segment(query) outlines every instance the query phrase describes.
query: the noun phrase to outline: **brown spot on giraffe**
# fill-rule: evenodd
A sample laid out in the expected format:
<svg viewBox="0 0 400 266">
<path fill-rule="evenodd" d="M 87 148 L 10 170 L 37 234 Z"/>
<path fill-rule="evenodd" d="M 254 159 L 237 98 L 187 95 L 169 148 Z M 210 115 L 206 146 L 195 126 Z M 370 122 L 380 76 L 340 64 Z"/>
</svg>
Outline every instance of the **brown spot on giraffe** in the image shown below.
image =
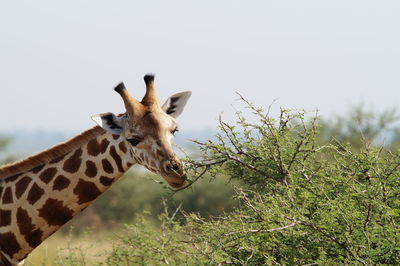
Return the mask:
<svg viewBox="0 0 400 266">
<path fill-rule="evenodd" d="M 122 160 L 120 156 L 118 155 L 114 146 L 111 146 L 110 150 L 110 154 L 114 160 L 118 168 L 119 173 L 120 172 L 124 172 L 124 169 L 122 165 Z"/>
<path fill-rule="evenodd" d="M 5 253 L 9 256 L 11 257 L 16 253 L 21 250 L 21 248 L 16 238 L 14 233 L 10 232 L 6 232 L 8 233 L 4 233 L 0 234 L 0 250 Z"/>
<path fill-rule="evenodd" d="M 36 167 L 34 167 L 33 169 L 29 170 L 35 174 L 39 173 L 42 169 L 43 169 L 44 165 L 45 164 L 40 165 Z"/>
<path fill-rule="evenodd" d="M 120 142 L 119 147 L 119 148 L 124 154 L 127 153 L 127 148 L 125 142 L 123 141 L 124 142 Z"/>
<path fill-rule="evenodd" d="M 95 156 L 99 155 L 101 151 L 101 147 L 96 138 L 88 142 L 87 147 L 87 149 L 88 155 Z"/>
<path fill-rule="evenodd" d="M 61 161 L 65 158 L 68 153 L 65 154 L 60 156 L 50 161 L 50 163 L 57 163 Z"/>
<path fill-rule="evenodd" d="M 36 203 L 42 196 L 44 194 L 44 190 L 41 188 L 35 183 L 34 183 L 31 188 L 28 194 L 27 201 L 32 205 Z"/>
<path fill-rule="evenodd" d="M 57 169 L 54 167 L 53 167 L 45 170 L 41 173 L 39 177 L 44 183 L 48 184 L 53 178 L 56 174 L 57 173 Z"/>
<path fill-rule="evenodd" d="M 19 177 L 24 173 L 18 173 L 20 174 L 13 175 L 9 177 L 8 176 L 5 180 L 6 183 L 13 182 L 19 178 L 17 177 Z"/>
<path fill-rule="evenodd" d="M 107 173 L 111 173 L 109 174 L 113 173 L 114 170 L 112 165 L 111 164 L 107 159 L 103 159 L 102 162 L 103 170 Z"/>
<path fill-rule="evenodd" d="M 103 142 L 102 140 L 100 147 L 101 145 L 101 153 L 104 154 L 107 150 L 108 147 L 110 143 L 107 139 L 103 139 Z"/>
<path fill-rule="evenodd" d="M 78 204 L 82 204 L 93 200 L 98 197 L 101 193 L 101 192 L 96 185 L 92 182 L 88 182 L 82 179 L 80 179 L 76 187 L 75 187 L 73 192 L 78 196 Z"/>
<path fill-rule="evenodd" d="M 13 202 L 13 197 L 11 187 L 7 187 L 4 191 L 4 193 L 2 199 L 3 204 L 8 204 Z"/>
<path fill-rule="evenodd" d="M 0 226 L 7 226 L 11 224 L 11 210 L 0 210 Z"/>
<path fill-rule="evenodd" d="M 73 211 L 65 206 L 64 206 L 62 201 L 55 199 L 49 198 L 42 207 L 38 210 L 39 212 L 39 216 L 45 220 L 46 220 L 49 225 L 54 226 L 60 226 L 69 221 L 73 216 Z"/>
<path fill-rule="evenodd" d="M 103 184 L 105 186 L 109 186 L 115 181 L 113 180 L 115 179 L 111 178 L 105 176 L 101 176 L 100 179 L 101 184 Z"/>
<path fill-rule="evenodd" d="M 63 175 L 59 175 L 55 180 L 53 186 L 53 190 L 58 190 L 60 191 L 68 187 L 70 183 L 70 180 L 64 176 Z"/>
<path fill-rule="evenodd" d="M 34 230 L 34 225 L 32 224 L 32 220 L 27 211 L 21 208 L 18 208 L 16 215 L 17 220 L 17 224 L 21 233 L 21 234 L 25 235 L 29 233 Z"/>
<path fill-rule="evenodd" d="M 119 139 L 120 135 L 114 134 L 112 136 L 114 140 L 115 140 Z"/>
<path fill-rule="evenodd" d="M 17 198 L 18 200 L 26 190 L 26 189 L 32 180 L 29 176 L 24 176 L 16 183 L 15 188 L 15 194 Z"/>
<path fill-rule="evenodd" d="M 64 163 L 63 168 L 66 172 L 73 173 L 77 172 L 79 170 L 82 160 L 81 156 L 82 154 L 82 149 L 80 148 L 74 152 Z"/>
<path fill-rule="evenodd" d="M 86 162 L 86 168 L 85 175 L 89 177 L 95 177 L 97 174 L 97 168 L 95 163 L 89 160 L 87 161 Z"/>
<path fill-rule="evenodd" d="M 33 248 L 39 246 L 42 240 L 43 231 L 41 229 L 37 229 L 31 232 L 26 235 L 25 234 L 25 239 L 29 245 Z"/>
</svg>

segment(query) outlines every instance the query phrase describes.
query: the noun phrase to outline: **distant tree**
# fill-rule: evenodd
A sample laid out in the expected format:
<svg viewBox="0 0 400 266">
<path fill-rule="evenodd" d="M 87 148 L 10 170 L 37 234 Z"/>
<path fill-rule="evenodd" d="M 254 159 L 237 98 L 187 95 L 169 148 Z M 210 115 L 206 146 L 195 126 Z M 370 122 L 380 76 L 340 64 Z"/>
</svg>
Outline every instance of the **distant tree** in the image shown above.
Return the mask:
<svg viewBox="0 0 400 266">
<path fill-rule="evenodd" d="M 16 160 L 16 157 L 11 154 L 7 149 L 12 140 L 12 138 L 5 136 L 0 136 L 0 165 L 7 164 L 5 163 L 10 163 Z"/>
<path fill-rule="evenodd" d="M 334 116 L 332 119 L 321 119 L 320 124 L 320 129 L 319 140 L 326 143 L 333 139 L 338 141 L 341 143 L 348 143 L 353 148 L 358 149 L 362 148 L 365 144 L 369 144 L 377 146 L 386 146 L 384 147 L 395 149 L 399 147 L 400 139 L 400 125 L 399 127 L 400 115 L 396 108 L 389 108 L 382 111 L 378 111 L 373 108 L 369 108 L 364 104 L 358 104 L 350 109 L 346 114 Z"/>
<path fill-rule="evenodd" d="M 10 139 L 6 137 L 0 137 L 0 151 L 3 151 L 9 143 L 10 141 Z"/>
</svg>

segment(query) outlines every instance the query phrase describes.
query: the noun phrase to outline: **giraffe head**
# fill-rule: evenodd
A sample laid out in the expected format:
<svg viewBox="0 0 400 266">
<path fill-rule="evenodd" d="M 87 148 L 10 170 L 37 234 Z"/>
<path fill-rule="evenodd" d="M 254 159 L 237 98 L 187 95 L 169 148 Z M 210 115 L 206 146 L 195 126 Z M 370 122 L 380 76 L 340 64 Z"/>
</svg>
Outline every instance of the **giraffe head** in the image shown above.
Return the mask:
<svg viewBox="0 0 400 266">
<path fill-rule="evenodd" d="M 173 150 L 171 142 L 174 134 L 177 130 L 177 124 L 176 119 L 182 112 L 188 100 L 191 95 L 191 91 L 182 92 L 175 94 L 168 98 L 164 104 L 160 106 L 154 86 L 154 75 L 146 75 L 144 78 L 146 85 L 146 93 L 141 102 L 138 101 L 129 94 L 123 83 L 121 83 L 114 89 L 119 93 L 123 100 L 125 105 L 126 113 L 117 116 L 112 113 L 104 113 L 92 116 L 93 120 L 108 132 L 122 136 L 131 150 L 126 156 L 132 156 L 133 160 L 144 166 L 153 172 L 162 176 L 171 186 L 176 188 L 180 187 L 185 183 L 183 167 L 179 159 Z"/>
</svg>

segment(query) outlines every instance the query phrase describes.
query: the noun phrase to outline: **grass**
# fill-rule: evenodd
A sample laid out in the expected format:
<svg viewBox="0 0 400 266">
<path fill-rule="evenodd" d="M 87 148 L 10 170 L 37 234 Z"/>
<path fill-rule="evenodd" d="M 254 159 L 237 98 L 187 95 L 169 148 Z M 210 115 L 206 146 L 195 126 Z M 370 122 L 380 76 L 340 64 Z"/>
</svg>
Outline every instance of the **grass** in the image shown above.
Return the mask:
<svg viewBox="0 0 400 266">
<path fill-rule="evenodd" d="M 74 235 L 71 230 L 70 234 L 66 234 L 60 231 L 57 232 L 47 239 L 28 256 L 24 265 L 31 266 L 35 266 L 40 265 L 44 266 L 57 265 L 77 265 L 73 262 L 79 261 L 79 265 L 93 265 L 104 260 L 105 251 L 112 249 L 111 232 L 98 232 L 88 231 L 79 235 Z"/>
</svg>

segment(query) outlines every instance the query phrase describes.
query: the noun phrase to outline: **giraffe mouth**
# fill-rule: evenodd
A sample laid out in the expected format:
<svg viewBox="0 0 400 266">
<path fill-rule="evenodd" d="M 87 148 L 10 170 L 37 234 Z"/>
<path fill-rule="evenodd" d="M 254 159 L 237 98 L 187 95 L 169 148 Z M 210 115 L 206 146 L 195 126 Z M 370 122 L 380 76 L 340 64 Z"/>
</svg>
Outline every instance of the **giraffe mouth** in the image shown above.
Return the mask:
<svg viewBox="0 0 400 266">
<path fill-rule="evenodd" d="M 169 182 L 167 179 L 169 185 L 173 188 L 176 189 L 176 188 L 180 188 L 186 185 L 186 179 L 182 177 L 178 177 L 180 178 L 174 178 L 172 181 L 170 178 Z"/>
<path fill-rule="evenodd" d="M 166 167 L 161 175 L 167 182 L 170 186 L 171 187 L 175 189 L 183 187 L 186 183 L 186 176 L 182 167 L 177 167 L 174 169 L 169 169 Z"/>
<path fill-rule="evenodd" d="M 180 183 L 170 183 L 171 189 L 175 191 L 178 191 L 182 189 L 187 188 L 185 187 L 189 184 L 186 180 Z"/>
<path fill-rule="evenodd" d="M 185 182 L 181 183 L 177 183 L 173 182 L 169 184 L 171 185 L 171 187 L 175 188 L 179 188 L 184 185 Z"/>
</svg>

